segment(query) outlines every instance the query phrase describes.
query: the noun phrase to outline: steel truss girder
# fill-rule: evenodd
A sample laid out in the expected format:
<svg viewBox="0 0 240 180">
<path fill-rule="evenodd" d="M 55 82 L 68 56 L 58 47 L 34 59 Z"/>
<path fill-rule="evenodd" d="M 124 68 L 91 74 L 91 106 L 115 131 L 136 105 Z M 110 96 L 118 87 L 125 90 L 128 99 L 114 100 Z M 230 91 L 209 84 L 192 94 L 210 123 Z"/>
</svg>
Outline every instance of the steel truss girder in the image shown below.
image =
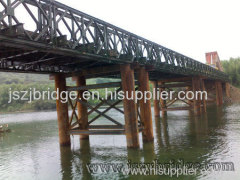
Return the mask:
<svg viewBox="0 0 240 180">
<path fill-rule="evenodd" d="M 138 62 L 143 65 L 152 64 L 156 71 L 165 70 L 174 73 L 201 75 L 215 79 L 228 80 L 228 77 L 223 73 L 213 68 L 165 47 L 143 38 L 96 18 L 57 2 L 49 0 L 16 0 L 11 2 L 10 0 L 0 0 L 0 9 L 4 9 L 0 14 L 0 32 L 4 29 L 6 29 L 23 24 L 28 27 L 28 30 L 19 28 L 16 32 L 20 31 L 20 34 L 16 34 L 14 38 L 22 38 L 30 41 L 39 42 L 55 47 L 59 47 L 73 50 L 77 52 L 86 52 L 90 54 L 97 55 L 106 58 L 111 58 L 125 62 Z M 24 20 L 18 12 L 19 9 L 23 13 L 28 14 L 29 18 Z M 30 24 L 29 19 L 31 19 L 33 25 Z"/>
</svg>

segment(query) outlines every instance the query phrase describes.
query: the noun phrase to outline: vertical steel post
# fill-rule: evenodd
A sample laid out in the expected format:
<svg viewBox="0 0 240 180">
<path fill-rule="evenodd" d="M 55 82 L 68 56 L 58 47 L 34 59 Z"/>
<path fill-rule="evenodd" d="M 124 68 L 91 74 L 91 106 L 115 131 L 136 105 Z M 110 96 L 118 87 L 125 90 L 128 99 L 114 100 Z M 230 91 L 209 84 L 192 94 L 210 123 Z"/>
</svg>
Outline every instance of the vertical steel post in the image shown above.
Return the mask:
<svg viewBox="0 0 240 180">
<path fill-rule="evenodd" d="M 88 108 L 82 104 L 78 101 L 77 103 L 78 117 L 78 118 L 80 122 L 80 129 L 83 130 L 87 130 L 88 128 Z M 84 76 L 78 76 L 74 79 L 76 79 L 76 84 L 78 87 L 82 86 L 86 86 L 86 80 Z M 80 99 L 85 102 L 87 102 L 83 97 L 84 90 L 80 90 L 79 93 L 79 99 Z M 89 135 L 80 135 L 80 139 L 89 139 Z"/>
<path fill-rule="evenodd" d="M 206 98 L 205 94 L 203 94 L 203 97 L 202 97 L 203 99 L 202 99 L 202 104 L 203 104 L 203 112 L 207 112 L 207 105 L 206 105 L 206 99 L 205 98 Z M 202 91 L 206 91 L 206 88 L 205 88 L 205 83 L 203 79 L 201 79 L 201 89 Z M 204 92 L 203 93 L 204 93 Z"/>
<path fill-rule="evenodd" d="M 153 141 L 154 137 L 153 136 L 153 132 L 152 117 L 151 106 L 151 102 L 147 96 L 145 100 L 145 94 L 147 94 L 147 92 L 150 92 L 149 81 L 149 75 L 147 71 L 146 71 L 144 67 L 140 67 L 139 71 L 138 72 L 138 83 L 139 91 L 141 91 L 143 95 L 143 98 L 139 100 L 140 104 L 140 115 L 142 119 L 144 127 L 143 134 L 143 141 L 147 142 L 149 141 Z"/>
<path fill-rule="evenodd" d="M 200 115 L 201 113 L 201 103 L 200 96 L 196 96 L 196 91 L 199 91 L 201 86 L 200 81 L 201 81 L 199 77 L 193 77 L 192 80 L 192 88 L 194 95 L 193 103 L 194 107 L 194 114 L 196 115 Z"/>
<path fill-rule="evenodd" d="M 66 93 L 64 93 L 62 92 L 66 91 L 66 80 L 64 75 L 62 74 L 58 74 L 56 75 L 55 76 L 55 87 L 57 92 L 59 92 L 59 98 L 57 98 L 56 103 L 57 115 L 58 119 L 59 137 L 59 142 L 61 146 L 67 146 L 71 144 L 70 140 L 69 129 L 69 123 L 68 108 L 68 104 L 63 102 L 62 103 L 62 99 L 66 98 Z M 61 94 L 62 93 L 62 96 Z"/>
<path fill-rule="evenodd" d="M 215 81 L 216 96 L 216 102 L 217 106 L 221 106 L 223 103 L 223 96 L 222 87 L 222 83 L 219 81 Z"/>
<path fill-rule="evenodd" d="M 189 99 L 191 98 L 190 96 L 188 100 L 187 98 L 187 101 L 190 107 L 192 108 L 193 106 L 193 101 Z M 192 91 L 192 86 L 187 86 L 186 89 L 187 93 L 188 92 Z"/>
<path fill-rule="evenodd" d="M 129 148 L 139 148 L 139 137 L 138 130 L 137 111 L 135 101 L 135 91 L 134 72 L 132 68 L 131 70 L 130 64 L 120 65 L 121 76 L 122 84 L 122 89 L 124 93 L 125 97 L 123 100 L 124 111 L 125 123 L 125 129 L 126 133 L 127 145 Z M 127 93 L 128 95 L 128 97 L 133 97 L 131 98 L 127 98 Z"/>
<path fill-rule="evenodd" d="M 161 98 L 160 97 L 161 111 L 162 117 L 168 116 L 167 115 L 167 113 L 166 108 L 167 108 L 166 104 L 166 100 L 165 100 Z M 160 88 L 160 89 L 161 94 L 164 90 L 165 92 L 165 88 Z M 166 83 L 160 82 L 160 85 L 164 85 Z"/>
<path fill-rule="evenodd" d="M 158 81 L 154 81 L 152 82 L 153 86 L 153 92 L 154 96 L 153 94 L 154 98 L 153 100 L 154 108 L 154 113 L 155 117 L 160 117 L 160 102 L 158 98 L 158 88 L 157 90 L 158 85 Z"/>
<path fill-rule="evenodd" d="M 225 92 L 227 97 L 230 98 L 230 84 L 229 83 L 225 83 Z"/>
</svg>

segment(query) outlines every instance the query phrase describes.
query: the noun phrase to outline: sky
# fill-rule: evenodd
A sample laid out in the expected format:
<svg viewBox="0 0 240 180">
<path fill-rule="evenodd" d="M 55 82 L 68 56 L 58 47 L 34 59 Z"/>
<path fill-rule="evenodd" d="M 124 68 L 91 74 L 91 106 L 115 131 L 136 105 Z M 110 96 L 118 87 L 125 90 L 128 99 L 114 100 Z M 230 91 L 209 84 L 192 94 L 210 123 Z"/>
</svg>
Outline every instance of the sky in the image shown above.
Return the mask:
<svg viewBox="0 0 240 180">
<path fill-rule="evenodd" d="M 123 0 L 119 1 L 107 0 L 57 0 L 57 1 L 117 26 L 152 41 L 183 54 L 202 62 L 205 62 L 205 52 L 217 51 L 221 60 L 225 60 L 231 57 L 240 57 L 240 0 L 155 0 Z"/>
</svg>

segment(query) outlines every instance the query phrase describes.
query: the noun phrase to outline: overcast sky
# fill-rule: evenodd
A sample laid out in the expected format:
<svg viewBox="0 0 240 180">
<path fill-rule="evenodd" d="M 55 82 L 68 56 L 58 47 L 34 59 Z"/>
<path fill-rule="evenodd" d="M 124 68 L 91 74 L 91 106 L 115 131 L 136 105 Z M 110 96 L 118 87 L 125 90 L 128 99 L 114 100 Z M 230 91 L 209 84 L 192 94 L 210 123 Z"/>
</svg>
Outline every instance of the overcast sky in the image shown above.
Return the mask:
<svg viewBox="0 0 240 180">
<path fill-rule="evenodd" d="M 58 1 L 88 14 L 106 21 L 124 29 L 160 44 L 174 50 L 191 57 L 202 62 L 205 62 L 205 52 L 214 51 L 218 51 L 221 60 L 230 58 L 231 57 L 240 57 L 240 0 L 118 0 L 120 1 L 108 0 L 56 0 Z"/>
</svg>

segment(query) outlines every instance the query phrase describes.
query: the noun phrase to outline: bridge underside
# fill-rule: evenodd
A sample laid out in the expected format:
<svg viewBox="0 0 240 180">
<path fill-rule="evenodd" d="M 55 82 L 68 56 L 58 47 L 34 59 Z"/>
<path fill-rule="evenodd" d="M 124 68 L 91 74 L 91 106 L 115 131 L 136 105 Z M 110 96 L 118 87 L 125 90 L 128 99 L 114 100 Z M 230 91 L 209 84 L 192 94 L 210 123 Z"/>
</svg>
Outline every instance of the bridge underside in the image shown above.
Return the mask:
<svg viewBox="0 0 240 180">
<path fill-rule="evenodd" d="M 91 69 L 102 69 L 106 68 L 106 72 L 98 74 L 91 75 L 91 73 L 85 74 L 86 78 L 95 78 L 99 77 L 112 78 L 120 78 L 119 73 L 115 73 L 108 70 L 117 65 L 126 64 L 132 64 L 132 66 L 140 66 L 140 64 L 136 61 L 122 60 L 100 56 L 85 52 L 78 52 L 74 50 L 71 50 L 64 48 L 50 46 L 43 43 L 33 42 L 26 40 L 22 39 L 18 39 L 6 36 L 2 36 L 0 32 L 0 60 L 0 71 L 8 72 L 31 73 L 47 74 L 62 73 L 69 77 L 74 76 L 72 75 L 80 74 L 84 71 L 85 72 Z M 149 64 L 145 65 L 141 65 L 146 67 L 149 72 L 149 76 L 150 80 L 154 80 L 170 78 L 193 76 L 196 73 L 187 71 L 180 67 L 170 65 L 163 63 L 162 67 L 158 67 L 158 69 L 153 65 Z"/>
</svg>

